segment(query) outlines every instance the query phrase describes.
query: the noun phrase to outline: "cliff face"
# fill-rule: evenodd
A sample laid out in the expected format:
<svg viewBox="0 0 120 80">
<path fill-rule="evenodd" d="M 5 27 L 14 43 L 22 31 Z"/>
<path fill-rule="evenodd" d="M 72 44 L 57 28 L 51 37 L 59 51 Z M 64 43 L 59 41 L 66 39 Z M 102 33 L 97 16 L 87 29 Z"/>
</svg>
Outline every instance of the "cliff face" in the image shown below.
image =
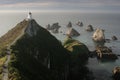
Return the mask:
<svg viewBox="0 0 120 80">
<path fill-rule="evenodd" d="M 15 44 L 11 47 L 13 51 L 11 51 L 15 54 L 16 58 L 16 63 L 15 61 L 14 66 L 19 72 L 22 77 L 21 80 L 40 80 L 57 80 L 59 78 L 61 80 L 65 78 L 66 70 L 66 66 L 68 65 L 69 57 L 68 51 L 62 47 L 61 43 L 45 29 L 43 28 L 39 25 L 37 23 L 35 20 L 28 20 L 30 21 L 20 22 L 27 25 L 22 26 L 26 29 L 24 29 L 24 34 L 17 40 Z M 20 26 L 15 26 L 18 27 L 22 27 Z"/>
<path fill-rule="evenodd" d="M 28 24 L 24 32 L 28 34 L 28 35 L 32 37 L 33 36 L 37 35 L 37 33 L 40 28 L 40 27 L 36 22 L 35 20 L 30 20 L 29 19 Z"/>
<path fill-rule="evenodd" d="M 83 65 L 85 61 L 86 62 L 88 60 L 89 50 L 86 46 L 86 45 L 78 41 L 71 38 L 67 38 L 64 43 L 64 47 L 69 51 L 72 53 L 70 54 L 72 58 L 71 58 L 73 62 L 75 59 L 79 59 L 77 60 L 79 61 L 76 60 L 77 63 L 81 63 L 79 64 Z"/>
<path fill-rule="evenodd" d="M 77 79 L 84 80 L 85 79 L 86 80 L 90 79 L 91 80 L 90 77 L 85 76 L 89 74 L 89 71 L 88 70 L 85 66 L 88 60 L 89 51 L 87 47 L 82 43 L 78 41 L 71 38 L 67 38 L 64 43 L 64 47 L 69 51 L 71 52 L 70 55 L 71 60 L 70 63 L 70 77 L 69 75 L 70 80 L 79 80 Z"/>
</svg>

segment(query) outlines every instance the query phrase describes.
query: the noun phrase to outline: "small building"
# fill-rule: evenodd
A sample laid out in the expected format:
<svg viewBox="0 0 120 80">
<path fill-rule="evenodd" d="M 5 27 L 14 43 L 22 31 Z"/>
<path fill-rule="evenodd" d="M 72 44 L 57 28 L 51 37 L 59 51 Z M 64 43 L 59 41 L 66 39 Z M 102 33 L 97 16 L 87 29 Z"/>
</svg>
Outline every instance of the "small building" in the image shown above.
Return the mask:
<svg viewBox="0 0 120 80">
<path fill-rule="evenodd" d="M 32 14 L 33 13 L 29 12 L 27 18 L 26 17 L 27 22 L 28 20 L 32 20 Z"/>
</svg>

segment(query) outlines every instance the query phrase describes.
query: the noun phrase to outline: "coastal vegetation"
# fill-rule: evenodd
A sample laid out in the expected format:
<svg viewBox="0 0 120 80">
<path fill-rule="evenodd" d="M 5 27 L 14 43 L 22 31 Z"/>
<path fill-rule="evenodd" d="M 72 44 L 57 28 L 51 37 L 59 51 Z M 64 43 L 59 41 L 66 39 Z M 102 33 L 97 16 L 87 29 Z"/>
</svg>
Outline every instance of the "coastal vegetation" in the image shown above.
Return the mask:
<svg viewBox="0 0 120 80">
<path fill-rule="evenodd" d="M 2 72 L 3 66 L 6 60 L 6 58 L 7 52 L 6 54 L 7 49 L 11 44 L 12 46 L 12 43 L 18 38 L 16 37 L 20 37 L 18 36 L 22 34 L 22 30 L 24 29 L 26 25 L 26 21 L 25 20 L 22 22 L 17 24 L 14 28 L 10 30 L 4 35 L 0 38 L 0 75 L 2 75 Z"/>
<path fill-rule="evenodd" d="M 6 60 L 6 56 L 2 57 L 0 57 L 0 80 L 1 80 L 3 75 L 2 76 L 3 66 Z"/>
<path fill-rule="evenodd" d="M 94 79 L 92 74 L 91 74 L 89 70 L 86 66 L 87 62 L 88 62 L 89 52 L 90 52 L 86 46 L 86 45 L 76 40 L 71 38 L 72 37 L 67 37 L 64 42 L 63 44 L 64 48 L 65 48 L 69 51 L 70 51 L 69 55 L 70 53 L 70 60 L 71 58 L 70 63 L 70 77 L 69 75 L 70 80 L 80 79 L 83 80 L 93 80 Z"/>
</svg>

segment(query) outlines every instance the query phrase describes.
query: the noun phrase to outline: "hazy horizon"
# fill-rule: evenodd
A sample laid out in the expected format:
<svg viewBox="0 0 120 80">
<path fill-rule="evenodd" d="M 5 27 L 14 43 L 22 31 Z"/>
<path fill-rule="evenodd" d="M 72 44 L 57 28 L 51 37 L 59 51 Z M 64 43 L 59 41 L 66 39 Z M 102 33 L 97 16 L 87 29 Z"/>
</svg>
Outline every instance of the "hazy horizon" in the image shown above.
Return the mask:
<svg viewBox="0 0 120 80">
<path fill-rule="evenodd" d="M 112 12 L 116 13 L 120 12 L 120 1 L 118 0 L 3 0 L 5 1 L 1 0 L 0 0 L 1 4 L 0 2 L 0 12 L 13 11 L 13 12 L 16 11 L 60 11 L 58 12 L 63 11 L 69 11 L 73 12 L 71 11 L 87 12 Z"/>
</svg>

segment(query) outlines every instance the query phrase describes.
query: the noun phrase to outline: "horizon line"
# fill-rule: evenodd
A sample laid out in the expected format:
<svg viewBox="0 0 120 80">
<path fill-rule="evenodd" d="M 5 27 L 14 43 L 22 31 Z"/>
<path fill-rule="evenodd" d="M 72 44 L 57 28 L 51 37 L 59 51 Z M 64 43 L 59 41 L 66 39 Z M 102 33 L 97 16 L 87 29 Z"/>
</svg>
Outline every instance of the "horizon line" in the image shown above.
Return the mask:
<svg viewBox="0 0 120 80">
<path fill-rule="evenodd" d="M 75 12 L 88 13 L 120 13 L 120 11 L 110 11 L 96 10 L 31 10 L 27 9 L 29 10 L 0 10 L 0 13 L 4 13 L 7 12 L 11 13 L 16 12 L 70 12 L 74 13 Z"/>
</svg>

